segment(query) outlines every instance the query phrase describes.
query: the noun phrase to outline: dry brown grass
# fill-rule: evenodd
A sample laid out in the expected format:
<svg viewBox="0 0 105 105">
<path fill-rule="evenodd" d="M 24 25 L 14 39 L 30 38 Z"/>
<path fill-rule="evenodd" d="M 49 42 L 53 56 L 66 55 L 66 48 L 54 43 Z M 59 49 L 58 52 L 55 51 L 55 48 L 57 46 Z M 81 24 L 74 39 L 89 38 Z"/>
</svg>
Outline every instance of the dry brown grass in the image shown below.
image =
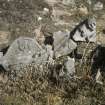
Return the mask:
<svg viewBox="0 0 105 105">
<path fill-rule="evenodd" d="M 2 103 L 8 105 L 12 105 L 10 104 L 17 105 L 104 105 L 105 101 L 104 96 L 105 98 L 105 87 L 104 85 L 102 86 L 96 83 L 90 79 L 85 78 L 86 76 L 85 70 L 83 76 L 81 79 L 71 80 L 65 77 L 64 78 L 58 77 L 58 79 L 53 81 L 49 77 L 51 76 L 49 72 L 50 72 L 51 68 L 53 71 L 54 69 L 53 65 L 50 69 L 48 65 L 41 66 L 43 67 L 33 65 L 29 65 L 31 66 L 28 66 L 24 69 L 20 70 L 23 71 L 21 75 L 20 76 L 20 72 L 17 72 L 17 75 L 13 76 L 15 74 L 13 69 L 12 73 L 13 74 L 9 73 L 9 78 L 7 83 L 0 83 L 0 90 L 1 88 L 0 95 L 0 103 Z M 86 69 L 84 70 L 89 69 L 85 64 L 84 69 Z"/>
</svg>

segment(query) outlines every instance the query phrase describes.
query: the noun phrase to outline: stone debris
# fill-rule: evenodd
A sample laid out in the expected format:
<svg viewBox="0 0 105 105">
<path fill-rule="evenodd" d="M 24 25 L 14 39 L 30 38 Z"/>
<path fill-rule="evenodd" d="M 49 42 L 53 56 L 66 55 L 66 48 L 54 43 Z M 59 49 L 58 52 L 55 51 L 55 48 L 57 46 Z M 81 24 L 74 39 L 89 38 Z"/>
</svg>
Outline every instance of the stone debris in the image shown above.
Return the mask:
<svg viewBox="0 0 105 105">
<path fill-rule="evenodd" d="M 103 8 L 104 7 L 102 2 L 99 1 L 94 5 L 93 10 L 97 11 L 95 10 L 102 10 Z"/>
<path fill-rule="evenodd" d="M 63 61 L 58 63 L 58 61 L 56 65 L 55 63 L 55 68 L 52 72 L 52 77 L 56 78 L 61 77 L 74 78 L 75 72 L 75 62 L 74 58 L 70 58 L 68 55 L 67 57 L 61 60 Z"/>
<path fill-rule="evenodd" d="M 3 52 L 0 52 L 0 64 L 1 64 L 3 56 Z"/>
<path fill-rule="evenodd" d="M 69 76 L 73 76 L 75 73 L 75 62 L 74 58 L 67 57 L 67 60 L 64 64 L 66 70 L 66 74 Z"/>
<path fill-rule="evenodd" d="M 3 52 L 0 52 L 0 60 L 3 56 Z"/>
<path fill-rule="evenodd" d="M 51 63 L 53 63 L 54 51 L 53 53 L 52 46 L 50 45 L 46 45 L 46 51 L 48 55 L 48 61 Z"/>
<path fill-rule="evenodd" d="M 46 12 L 49 12 L 49 9 L 47 8 L 42 9 Z"/>
<path fill-rule="evenodd" d="M 51 11 L 47 8 L 43 8 L 43 14 L 46 15 Z"/>
<path fill-rule="evenodd" d="M 102 76 L 100 70 L 98 70 L 95 80 L 96 80 L 96 83 L 103 85 L 103 81 L 102 83 L 101 79 Z"/>
<path fill-rule="evenodd" d="M 41 21 L 42 19 L 43 18 L 39 16 L 38 19 L 38 21 Z"/>
<path fill-rule="evenodd" d="M 87 2 L 90 6 L 92 3 L 92 1 L 91 0 L 87 0 Z"/>
<path fill-rule="evenodd" d="M 7 70 L 8 70 L 9 66 L 16 65 L 17 68 L 15 69 L 20 69 L 19 66 L 21 64 L 25 64 L 23 65 L 28 64 L 29 64 L 33 62 L 36 64 L 40 64 L 46 62 L 47 60 L 48 55 L 47 55 L 46 51 L 42 49 L 42 47 L 38 44 L 36 40 L 31 38 L 25 37 L 21 37 L 17 39 L 12 43 L 7 52 L 3 57 L 2 62 L 3 67 Z"/>
<path fill-rule="evenodd" d="M 77 46 L 77 44 L 70 39 L 69 38 L 69 33 L 68 32 L 64 32 L 58 31 L 59 32 L 55 32 L 53 36 L 54 40 L 54 55 L 56 58 L 61 56 L 70 54 Z"/>
<path fill-rule="evenodd" d="M 95 42 L 96 40 L 96 20 L 94 18 L 91 18 L 87 19 L 82 22 L 74 28 L 75 29 L 71 31 L 70 36 L 72 40 L 77 41 L 82 41 Z"/>
<path fill-rule="evenodd" d="M 8 46 L 10 42 L 10 32 L 6 31 L 0 31 L 0 52 L 1 50 L 2 49 Z"/>
</svg>

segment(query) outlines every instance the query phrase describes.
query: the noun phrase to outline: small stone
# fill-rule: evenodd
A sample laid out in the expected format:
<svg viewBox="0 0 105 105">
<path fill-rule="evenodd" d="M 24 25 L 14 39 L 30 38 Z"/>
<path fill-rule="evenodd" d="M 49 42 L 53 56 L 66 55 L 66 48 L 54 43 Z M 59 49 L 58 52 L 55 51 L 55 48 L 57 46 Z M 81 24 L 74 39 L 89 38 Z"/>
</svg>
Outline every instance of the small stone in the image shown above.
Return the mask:
<svg viewBox="0 0 105 105">
<path fill-rule="evenodd" d="M 51 59 L 52 57 L 53 59 L 54 54 L 53 53 L 52 46 L 50 45 L 46 45 L 46 49 L 47 53 Z"/>
<path fill-rule="evenodd" d="M 38 19 L 38 21 L 41 21 L 42 19 L 43 18 L 39 16 Z"/>
<path fill-rule="evenodd" d="M 8 79 L 7 75 L 6 75 L 2 73 L 0 75 L 0 82 L 5 83 L 7 83 Z"/>
<path fill-rule="evenodd" d="M 53 56 L 54 58 L 54 51 L 52 50 L 52 46 L 50 45 L 46 45 L 46 50 L 48 57 L 48 62 L 52 64 L 54 63 Z"/>
<path fill-rule="evenodd" d="M 3 53 L 4 52 L 0 52 L 0 65 L 2 63 Z"/>
<path fill-rule="evenodd" d="M 67 60 L 64 64 L 66 70 L 66 74 L 70 76 L 73 76 L 75 73 L 75 62 L 74 58 L 67 57 Z"/>
<path fill-rule="evenodd" d="M 0 58 L 4 57 L 3 56 L 3 52 L 0 52 Z"/>
<path fill-rule="evenodd" d="M 49 12 L 49 9 L 47 8 L 42 9 L 46 12 Z"/>
<path fill-rule="evenodd" d="M 69 33 L 68 32 L 64 32 L 58 31 L 59 32 L 55 32 L 53 37 L 54 39 L 54 55 L 56 58 L 62 56 L 70 54 L 77 46 L 77 44 L 70 39 L 69 38 Z"/>
<path fill-rule="evenodd" d="M 87 2 L 90 6 L 92 3 L 92 1 L 91 0 L 87 0 Z"/>
<path fill-rule="evenodd" d="M 103 85 L 103 82 L 100 80 L 102 80 L 102 76 L 100 71 L 99 69 L 95 78 L 96 82 L 97 83 Z"/>
<path fill-rule="evenodd" d="M 98 10 L 102 10 L 103 8 L 103 3 L 99 1 L 100 2 L 98 2 L 94 5 L 93 10 L 96 10 L 94 11 Z"/>
</svg>

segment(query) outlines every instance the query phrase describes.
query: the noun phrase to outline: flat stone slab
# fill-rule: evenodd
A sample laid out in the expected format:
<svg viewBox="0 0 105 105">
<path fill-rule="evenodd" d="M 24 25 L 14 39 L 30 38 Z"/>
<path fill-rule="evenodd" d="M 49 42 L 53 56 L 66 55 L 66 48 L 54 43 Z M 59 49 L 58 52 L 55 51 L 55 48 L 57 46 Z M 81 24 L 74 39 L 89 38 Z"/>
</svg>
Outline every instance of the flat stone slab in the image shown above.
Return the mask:
<svg viewBox="0 0 105 105">
<path fill-rule="evenodd" d="M 75 62 L 74 58 L 67 57 L 67 59 L 64 64 L 66 70 L 66 74 L 69 76 L 73 76 L 75 73 Z"/>
</svg>

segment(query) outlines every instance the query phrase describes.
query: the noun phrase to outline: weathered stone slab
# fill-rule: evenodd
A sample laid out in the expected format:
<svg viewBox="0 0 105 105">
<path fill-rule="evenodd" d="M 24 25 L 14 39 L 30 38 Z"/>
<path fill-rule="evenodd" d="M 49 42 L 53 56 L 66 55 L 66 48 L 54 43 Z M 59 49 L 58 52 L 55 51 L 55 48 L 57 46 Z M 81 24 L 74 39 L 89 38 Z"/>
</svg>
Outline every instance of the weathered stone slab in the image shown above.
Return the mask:
<svg viewBox="0 0 105 105">
<path fill-rule="evenodd" d="M 82 22 L 78 25 L 76 27 L 73 31 L 71 31 L 70 35 L 71 39 L 73 39 L 75 41 L 84 41 L 95 42 L 96 40 L 96 20 L 93 18 L 89 19 L 87 19 Z"/>
<path fill-rule="evenodd" d="M 58 31 L 59 32 L 55 32 L 53 38 L 54 36 L 54 54 L 56 58 L 61 56 L 70 54 L 77 46 L 77 44 L 70 39 L 69 38 L 69 33 L 68 32 L 64 32 Z"/>
<path fill-rule="evenodd" d="M 49 63 L 53 63 L 54 52 L 51 45 L 46 45 L 46 50 L 48 57 Z"/>
<path fill-rule="evenodd" d="M 47 56 L 48 58 L 46 51 L 42 49 L 42 47 L 38 44 L 36 40 L 31 38 L 25 37 L 21 37 L 17 39 L 12 43 L 7 52 L 3 58 L 2 64 L 6 70 L 7 68 L 8 70 L 9 66 L 16 65 L 16 69 L 20 69 L 19 66 L 20 64 L 24 64 L 25 65 L 29 64 L 33 62 L 35 62 L 35 64 L 39 64 L 43 63 L 47 61 Z"/>
</svg>

